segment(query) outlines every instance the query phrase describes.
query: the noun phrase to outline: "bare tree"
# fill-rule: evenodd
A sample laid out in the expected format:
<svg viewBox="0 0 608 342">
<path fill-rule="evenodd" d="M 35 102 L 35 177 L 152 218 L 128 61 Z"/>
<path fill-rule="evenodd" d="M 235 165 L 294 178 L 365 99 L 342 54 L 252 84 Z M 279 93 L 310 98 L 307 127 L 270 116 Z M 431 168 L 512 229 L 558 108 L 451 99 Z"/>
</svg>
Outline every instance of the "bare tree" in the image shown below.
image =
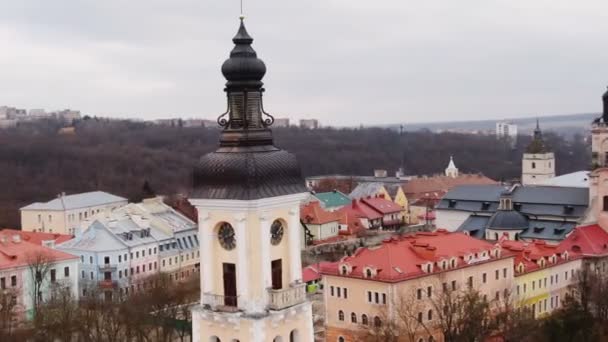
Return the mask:
<svg viewBox="0 0 608 342">
<path fill-rule="evenodd" d="M 0 340 L 10 340 L 13 334 L 13 329 L 15 328 L 15 324 L 17 311 L 17 297 L 18 293 L 16 289 L 13 288 L 9 289 L 0 289 Z"/>
<path fill-rule="evenodd" d="M 48 274 L 52 266 L 52 262 L 48 253 L 44 252 L 37 252 L 28 255 L 27 257 L 28 267 L 33 286 L 31 290 L 31 295 L 33 303 L 33 308 L 34 318 L 36 318 L 38 309 L 43 300 L 43 295 L 42 291 Z"/>
</svg>

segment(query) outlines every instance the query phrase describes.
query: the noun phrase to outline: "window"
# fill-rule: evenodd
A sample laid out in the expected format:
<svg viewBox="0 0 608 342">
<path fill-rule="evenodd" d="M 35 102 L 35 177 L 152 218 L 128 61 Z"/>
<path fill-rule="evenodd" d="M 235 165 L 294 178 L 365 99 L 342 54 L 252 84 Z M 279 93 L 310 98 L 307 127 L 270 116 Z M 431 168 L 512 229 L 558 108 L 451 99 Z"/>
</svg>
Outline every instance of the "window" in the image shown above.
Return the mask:
<svg viewBox="0 0 608 342">
<path fill-rule="evenodd" d="M 0 289 L 5 289 L 6 287 L 6 281 L 5 277 L 1 277 L 3 278 L 0 278 Z"/>
<path fill-rule="evenodd" d="M 420 312 L 418 314 L 418 322 L 421 323 L 423 322 L 423 314 L 424 313 Z"/>
<path fill-rule="evenodd" d="M 162 263 L 162 267 L 165 267 L 165 261 L 163 258 Z"/>
<path fill-rule="evenodd" d="M 139 251 L 137 251 L 136 254 L 136 258 L 139 258 Z"/>
<path fill-rule="evenodd" d="M 110 257 L 106 256 L 105 258 L 104 256 L 104 264 L 110 264 Z"/>
<path fill-rule="evenodd" d="M 451 283 L 452 287 L 452 290 L 455 291 L 456 289 L 456 282 L 454 279 Z"/>
<path fill-rule="evenodd" d="M 130 258 L 132 261 L 133 257 L 133 252 L 130 252 Z"/>
<path fill-rule="evenodd" d="M 351 314 L 351 322 L 353 323 L 357 323 L 357 316 L 354 312 L 352 313 Z"/>
<path fill-rule="evenodd" d="M 377 292 L 373 293 L 375 294 L 375 303 L 378 304 L 379 302 L 379 293 Z"/>
<path fill-rule="evenodd" d="M 520 285 L 517 285 L 516 292 L 517 295 L 521 294 L 520 293 Z"/>
<path fill-rule="evenodd" d="M 69 267 L 64 267 L 64 277 L 69 277 L 70 273 L 69 271 Z"/>
<path fill-rule="evenodd" d="M 93 258 L 94 257 L 90 256 L 90 264 L 93 264 Z"/>
<path fill-rule="evenodd" d="M 499 291 L 496 291 L 495 295 L 495 299 L 498 300 L 500 299 L 500 295 Z"/>
<path fill-rule="evenodd" d="M 382 295 L 382 304 L 386 304 L 386 295 L 384 292 Z"/>
<path fill-rule="evenodd" d="M 427 317 L 430 322 L 433 318 L 433 311 L 431 310 L 429 310 L 427 316 Z"/>
<path fill-rule="evenodd" d="M 339 287 L 337 287 L 336 291 L 337 289 L 337 297 L 341 297 L 341 288 Z"/>
<path fill-rule="evenodd" d="M 51 282 L 56 282 L 56 271 L 55 269 L 51 269 L 50 274 L 51 278 Z"/>
<path fill-rule="evenodd" d="M 534 162 L 532 162 L 532 169 L 535 169 L 536 167 L 536 163 Z"/>
<path fill-rule="evenodd" d="M 485 284 L 487 280 L 487 275 L 488 274 L 484 273 L 482 275 L 482 282 Z"/>
<path fill-rule="evenodd" d="M 123 278 L 122 277 L 122 270 L 119 270 L 119 279 Z"/>
<path fill-rule="evenodd" d="M 127 258 L 128 254 L 126 253 L 125 252 L 124 257 L 125 263 L 127 260 Z"/>
<path fill-rule="evenodd" d="M 366 314 L 363 314 L 361 318 L 361 321 L 363 325 L 368 325 L 368 318 Z"/>
<path fill-rule="evenodd" d="M 442 284 L 443 292 L 447 292 L 448 290 L 448 284 L 445 282 Z"/>
<path fill-rule="evenodd" d="M 334 296 L 334 286 L 330 286 L 330 292 L 331 296 Z"/>
<path fill-rule="evenodd" d="M 377 327 L 381 327 L 382 325 L 381 319 L 377 316 L 375 316 L 374 319 L 374 326 Z"/>
<path fill-rule="evenodd" d="M 495 279 L 498 280 L 499 278 L 499 270 L 496 270 L 495 273 Z"/>
<path fill-rule="evenodd" d="M 142 272 L 146 272 L 146 265 L 144 265 L 146 264 L 142 265 Z"/>
<path fill-rule="evenodd" d="M 152 250 L 150 247 L 148 250 L 148 255 L 152 255 Z"/>
<path fill-rule="evenodd" d="M 344 337 L 340 336 L 338 339 L 338 342 L 345 342 L 345 341 Z"/>
<path fill-rule="evenodd" d="M 339 310 L 338 313 L 338 318 L 340 321 L 344 321 L 344 312 L 341 310 Z"/>
<path fill-rule="evenodd" d="M 371 269 L 367 268 L 369 269 L 366 269 L 366 276 L 367 278 L 371 278 L 372 277 L 372 273 Z"/>
<path fill-rule="evenodd" d="M 122 260 L 121 261 L 122 257 L 120 254 L 118 257 L 118 261 L 119 263 L 123 261 Z"/>
<path fill-rule="evenodd" d="M 368 302 L 371 303 L 372 301 L 372 295 L 371 291 L 369 291 L 367 292 L 368 298 Z"/>
<path fill-rule="evenodd" d="M 473 287 L 473 277 L 471 276 L 469 276 L 468 281 L 468 285 L 469 287 Z"/>
<path fill-rule="evenodd" d="M 503 278 L 507 278 L 507 274 L 508 270 L 509 269 L 505 268 L 503 270 Z"/>
<path fill-rule="evenodd" d="M 348 293 L 347 288 L 344 288 L 343 290 L 344 298 L 347 299 L 348 297 Z"/>
<path fill-rule="evenodd" d="M 11 285 L 12 287 L 16 287 L 17 285 L 17 277 L 15 276 L 11 276 Z"/>
<path fill-rule="evenodd" d="M 90 272 L 90 279 L 93 280 L 94 279 L 94 275 L 93 272 Z"/>
</svg>

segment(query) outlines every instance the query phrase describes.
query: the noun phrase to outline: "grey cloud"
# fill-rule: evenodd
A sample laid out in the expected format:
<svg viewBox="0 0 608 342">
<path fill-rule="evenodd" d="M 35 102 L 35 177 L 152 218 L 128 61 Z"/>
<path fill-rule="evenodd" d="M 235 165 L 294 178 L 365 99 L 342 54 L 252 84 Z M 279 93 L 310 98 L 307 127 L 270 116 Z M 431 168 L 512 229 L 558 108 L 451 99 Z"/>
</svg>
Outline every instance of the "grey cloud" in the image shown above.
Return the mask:
<svg viewBox="0 0 608 342">
<path fill-rule="evenodd" d="M 608 28 L 604 15 L 608 9 L 606 1 L 526 0 L 441 0 L 418 1 L 311 0 L 305 1 L 245 0 L 248 29 L 255 39 L 254 47 L 269 66 L 266 80 L 268 109 L 281 116 L 320 118 L 323 123 L 341 125 L 495 118 L 594 111 L 599 110 L 599 97 L 608 79 L 605 70 L 608 48 L 604 43 Z M 4 79 L 0 84 L 0 102 L 29 108 L 44 107 L 51 109 L 70 106 L 92 114 L 149 118 L 184 116 L 212 117 L 224 109 L 223 80 L 219 68 L 231 48 L 231 39 L 237 29 L 238 0 L 105 0 L 19 0 L 0 3 L 0 73 Z"/>
</svg>

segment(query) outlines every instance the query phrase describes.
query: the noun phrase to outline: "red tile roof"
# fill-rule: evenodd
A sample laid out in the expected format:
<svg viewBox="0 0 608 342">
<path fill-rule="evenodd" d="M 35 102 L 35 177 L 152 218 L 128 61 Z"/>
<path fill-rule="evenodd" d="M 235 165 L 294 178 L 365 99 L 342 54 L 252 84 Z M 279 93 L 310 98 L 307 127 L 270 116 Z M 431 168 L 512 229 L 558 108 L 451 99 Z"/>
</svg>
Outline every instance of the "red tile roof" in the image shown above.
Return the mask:
<svg viewBox="0 0 608 342">
<path fill-rule="evenodd" d="M 319 272 L 319 268 L 326 265 L 331 264 L 328 262 L 321 262 L 305 267 L 302 271 L 302 278 L 303 282 L 307 283 L 308 282 L 321 279 L 321 273 Z"/>
<path fill-rule="evenodd" d="M 570 260 L 579 258 L 582 256 L 576 253 L 570 252 L 567 253 L 568 257 L 566 258 L 563 250 L 559 246 L 547 244 L 545 241 L 537 240 L 530 242 L 503 240 L 498 243 L 507 252 L 513 253 L 515 257 L 514 267 L 517 275 L 524 274 L 546 267 L 567 262 Z M 519 272 L 518 268 L 521 263 L 525 266 L 523 272 Z M 543 258 L 546 266 L 542 267 L 539 263 Z M 555 256 L 555 261 L 550 259 Z"/>
<path fill-rule="evenodd" d="M 361 218 L 366 218 L 370 220 L 380 219 L 384 216 L 370 206 L 366 204 L 360 200 L 353 200 L 350 205 L 345 206 L 339 209 L 337 212 L 341 213 L 346 213 L 353 214 Z"/>
<path fill-rule="evenodd" d="M 592 256 L 599 257 L 608 255 L 608 233 L 599 225 L 595 224 L 595 225 L 576 227 L 568 237 L 559 244 L 560 251 L 567 250 L 571 252 L 579 253 L 585 256 Z"/>
<path fill-rule="evenodd" d="M 414 178 L 402 186 L 404 192 L 407 198 L 412 202 L 422 197 L 426 193 L 432 194 L 433 193 L 447 192 L 452 188 L 459 185 L 476 185 L 497 184 L 497 182 L 487 177 L 480 174 L 463 174 L 455 178 L 444 176 L 436 176 L 424 178 Z"/>
<path fill-rule="evenodd" d="M 30 232 L 13 229 L 6 228 L 1 230 L 0 231 L 0 235 L 9 236 L 15 235 L 19 235 L 22 240 L 30 242 L 35 244 L 42 245 L 42 242 L 47 241 L 55 241 L 56 245 L 72 239 L 75 236 L 71 235 L 67 235 L 52 233 L 34 232 Z"/>
<path fill-rule="evenodd" d="M 346 230 L 340 229 L 339 234 L 344 235 L 356 235 L 357 233 L 366 229 L 361 221 L 361 217 L 356 212 L 352 211 L 344 210 L 346 211 L 339 211 L 340 216 L 340 220 L 339 222 L 341 226 L 346 226 Z"/>
<path fill-rule="evenodd" d="M 324 210 L 320 205 L 320 202 L 316 201 L 311 202 L 302 206 L 300 210 L 300 216 L 301 220 L 305 223 L 314 224 L 323 224 L 340 220 L 340 214 Z"/>
<path fill-rule="evenodd" d="M 398 282 L 440 272 L 445 260 L 448 269 L 454 269 L 498 259 L 512 257 L 510 254 L 492 254 L 499 249 L 488 242 L 476 239 L 459 232 L 450 233 L 444 230 L 439 230 L 433 233 L 419 233 L 402 237 L 395 237 L 385 240 L 382 245 L 375 247 L 361 248 L 352 256 L 344 258 L 338 262 L 325 265 L 320 269 L 323 274 L 334 275 L 357 278 L 366 278 L 366 273 L 368 268 L 375 270 L 377 274 L 368 279 L 377 281 L 392 282 Z M 352 270 L 346 274 L 340 274 L 340 270 L 344 264 Z M 426 265 L 433 265 L 430 274 L 422 268 Z M 451 267 L 451 260 L 455 260 L 455 265 Z"/>
<path fill-rule="evenodd" d="M 74 259 L 78 259 L 78 257 L 76 256 L 26 241 L 21 240 L 19 235 L 9 234 L 6 233 L 0 234 L 0 269 L 5 269 L 9 268 L 22 267 L 31 264 L 33 259 L 40 255 L 44 255 L 46 259 L 53 261 L 60 261 Z"/>
<path fill-rule="evenodd" d="M 403 208 L 401 206 L 391 201 L 381 197 L 374 197 L 372 198 L 365 198 L 361 199 L 361 203 L 362 202 L 381 214 L 384 215 L 402 212 Z"/>
</svg>

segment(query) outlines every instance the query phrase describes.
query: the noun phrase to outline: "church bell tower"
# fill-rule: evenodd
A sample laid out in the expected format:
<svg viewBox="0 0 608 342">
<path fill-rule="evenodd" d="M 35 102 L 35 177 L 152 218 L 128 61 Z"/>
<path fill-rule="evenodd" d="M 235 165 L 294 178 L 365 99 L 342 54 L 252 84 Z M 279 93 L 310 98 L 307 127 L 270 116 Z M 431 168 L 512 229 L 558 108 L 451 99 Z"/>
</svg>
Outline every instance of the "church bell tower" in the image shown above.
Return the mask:
<svg viewBox="0 0 608 342">
<path fill-rule="evenodd" d="M 522 165 L 522 177 L 521 181 L 523 185 L 534 185 L 555 177 L 555 154 L 549 150 L 545 144 L 542 135 L 538 119 L 535 129 L 532 142 L 528 146 L 523 154 Z"/>
<path fill-rule="evenodd" d="M 210 342 L 258 341 L 262 342 L 313 341 L 312 307 L 306 296 L 305 284 L 301 280 L 300 204 L 308 194 L 295 156 L 274 146 L 270 127 L 275 119 L 264 110 L 262 97 L 264 93 L 262 80 L 267 69 L 252 47 L 253 38 L 248 34 L 242 16 L 240 26 L 233 40 L 235 46 L 221 68 L 226 81 L 227 111 L 218 118 L 218 124 L 223 127 L 217 151 L 202 156 L 194 172 L 193 185 L 190 201 L 198 210 L 201 257 L 201 302 L 192 311 L 193 341 Z"/>
</svg>

